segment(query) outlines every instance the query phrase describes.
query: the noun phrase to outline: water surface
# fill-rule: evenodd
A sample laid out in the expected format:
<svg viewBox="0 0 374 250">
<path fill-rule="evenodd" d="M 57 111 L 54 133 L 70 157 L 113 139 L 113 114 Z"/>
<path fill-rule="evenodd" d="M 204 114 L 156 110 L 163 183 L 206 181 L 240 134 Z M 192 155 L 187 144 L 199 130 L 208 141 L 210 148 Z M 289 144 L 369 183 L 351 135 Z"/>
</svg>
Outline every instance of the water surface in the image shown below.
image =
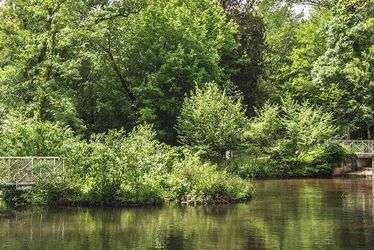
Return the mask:
<svg viewBox="0 0 374 250">
<path fill-rule="evenodd" d="M 159 208 L 115 209 L 96 209 L 78 208 L 42 209 L 32 208 L 20 210 L 13 210 L 0 203 L 0 249 L 199 249 L 362 249 L 374 249 L 374 216 L 372 186 L 372 181 L 366 180 L 336 179 L 310 179 L 306 180 L 281 180 L 255 181 L 257 193 L 255 199 L 245 204 L 208 207 L 180 207 L 169 205 Z"/>
</svg>

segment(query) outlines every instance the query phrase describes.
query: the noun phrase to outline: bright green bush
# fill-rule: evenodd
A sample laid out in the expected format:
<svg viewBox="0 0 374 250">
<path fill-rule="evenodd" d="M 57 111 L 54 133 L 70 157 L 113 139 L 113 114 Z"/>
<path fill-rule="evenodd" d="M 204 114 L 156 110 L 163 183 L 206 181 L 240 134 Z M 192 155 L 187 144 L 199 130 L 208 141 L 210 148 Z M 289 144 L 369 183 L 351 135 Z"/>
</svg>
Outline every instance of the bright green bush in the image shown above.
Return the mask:
<svg viewBox="0 0 374 250">
<path fill-rule="evenodd" d="M 78 148 L 72 150 L 77 154 L 68 159 L 67 163 L 73 176 L 78 176 L 85 196 L 86 202 L 92 204 L 106 204 L 119 203 L 127 205 L 150 203 L 158 203 L 162 201 L 163 195 L 162 181 L 165 177 L 166 173 L 171 169 L 176 157 L 174 149 L 160 142 L 155 139 L 156 135 L 151 126 L 145 125 L 136 128 L 128 134 L 121 130 L 119 131 L 113 130 L 105 134 L 99 134 L 92 137 L 89 143 L 78 145 Z"/>
<path fill-rule="evenodd" d="M 179 162 L 175 165 L 168 182 L 170 189 L 170 198 L 182 203 L 193 204 L 231 203 L 247 200 L 253 195 L 253 189 L 250 183 L 236 176 L 230 174 L 224 170 L 218 170 L 216 165 L 209 163 L 204 163 L 195 155 L 188 151 L 184 151 L 184 159 Z"/>
<path fill-rule="evenodd" d="M 22 194 L 23 199 L 29 204 L 44 205 L 67 205 L 71 206 L 80 204 L 82 199 L 82 193 L 78 185 L 74 185 L 69 179 L 65 179 L 62 174 L 55 174 L 47 176 L 49 178 L 41 178 L 36 181 L 36 185 L 34 190 Z"/>
<path fill-rule="evenodd" d="M 247 179 L 251 179 L 253 178 L 260 179 L 277 177 L 279 171 L 276 164 L 268 157 L 256 157 L 249 155 L 245 153 L 241 153 L 241 155 L 233 157 L 228 163 L 233 172 L 236 173 L 241 177 Z"/>
<path fill-rule="evenodd" d="M 182 154 L 178 148 L 169 146 L 156 140 L 156 133 L 150 125 L 142 125 L 134 128 L 130 133 L 126 133 L 122 130 L 112 130 L 107 133 L 93 135 L 90 140 L 86 141 L 74 137 L 70 130 L 57 124 L 26 119 L 16 118 L 11 118 L 5 122 L 0 135 L 4 143 L 1 149 L 3 153 L 18 155 L 55 155 L 64 157 L 65 163 L 65 169 L 64 173 L 51 171 L 54 166 L 49 164 L 37 165 L 46 175 L 36 181 L 35 189 L 21 192 L 15 190 L 7 192 L 6 197 L 12 203 L 26 203 L 48 205 L 131 205 L 160 204 L 167 200 L 186 201 L 192 201 L 198 204 L 203 204 L 225 202 L 235 202 L 248 199 L 252 193 L 250 184 L 224 171 L 218 170 L 216 166 L 209 163 L 203 163 L 198 156 L 191 153 Z"/>
<path fill-rule="evenodd" d="M 268 161 L 259 160 L 251 156 L 246 162 L 242 161 L 233 161 L 238 165 L 237 169 L 241 176 L 250 177 L 286 177 L 327 176 L 331 174 L 336 164 L 347 160 L 347 152 L 339 145 L 327 142 L 335 138 L 337 128 L 333 126 L 333 120 L 331 114 L 322 112 L 322 110 L 314 107 L 306 103 L 301 104 L 291 101 L 283 101 L 282 106 L 266 104 L 263 108 L 257 111 L 257 117 L 252 119 L 247 134 L 250 140 L 252 147 L 256 152 L 252 155 L 258 155 L 262 158 L 267 157 L 272 160 Z"/>
<path fill-rule="evenodd" d="M 1 121 L 0 134 L 0 155 L 7 156 L 63 156 L 65 152 L 66 146 L 67 146 L 76 142 L 76 140 L 71 129 L 61 124 L 41 121 L 33 119 L 25 118 L 21 116 L 9 116 L 11 115 L 5 117 L 5 119 Z"/>
<path fill-rule="evenodd" d="M 262 108 L 256 110 L 256 117 L 252 118 L 252 119 L 249 125 L 249 129 L 245 132 L 247 137 L 259 147 L 266 147 L 271 145 L 275 140 L 279 138 L 281 132 L 280 130 L 282 127 L 280 121 L 279 116 L 281 109 L 278 105 L 271 105 L 270 103 L 266 103 Z"/>
<path fill-rule="evenodd" d="M 203 88 L 197 87 L 195 91 L 190 97 L 185 99 L 180 115 L 177 121 L 177 128 L 179 140 L 182 144 L 205 150 L 211 158 L 222 156 L 226 151 L 239 148 L 244 141 L 244 132 L 247 125 L 248 121 L 245 115 L 244 110 L 239 100 L 235 100 L 227 95 L 225 91 L 221 91 L 216 83 L 209 83 Z"/>
</svg>

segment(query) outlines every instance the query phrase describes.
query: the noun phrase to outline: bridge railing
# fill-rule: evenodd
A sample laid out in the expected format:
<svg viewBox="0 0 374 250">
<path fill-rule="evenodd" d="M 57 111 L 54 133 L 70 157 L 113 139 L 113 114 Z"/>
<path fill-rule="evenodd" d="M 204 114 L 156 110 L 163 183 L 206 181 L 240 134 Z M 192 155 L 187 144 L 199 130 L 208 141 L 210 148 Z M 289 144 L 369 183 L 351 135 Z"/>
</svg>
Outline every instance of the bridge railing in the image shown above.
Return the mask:
<svg viewBox="0 0 374 250">
<path fill-rule="evenodd" d="M 64 162 L 62 158 L 56 157 L 0 157 L 0 186 L 33 186 L 39 178 L 47 178 L 53 174 L 60 173 L 64 173 Z"/>
<path fill-rule="evenodd" d="M 374 140 L 338 140 L 337 143 L 350 148 L 356 152 L 359 153 L 374 153 Z"/>
</svg>

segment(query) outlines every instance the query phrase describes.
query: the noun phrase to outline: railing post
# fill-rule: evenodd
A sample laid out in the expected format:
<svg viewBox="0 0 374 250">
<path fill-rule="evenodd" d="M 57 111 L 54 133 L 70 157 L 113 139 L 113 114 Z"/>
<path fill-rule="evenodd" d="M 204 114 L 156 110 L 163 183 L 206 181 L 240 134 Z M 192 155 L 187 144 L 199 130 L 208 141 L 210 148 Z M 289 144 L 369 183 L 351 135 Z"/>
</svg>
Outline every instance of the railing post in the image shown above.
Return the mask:
<svg viewBox="0 0 374 250">
<path fill-rule="evenodd" d="M 62 181 L 64 185 L 64 167 L 65 169 L 64 164 L 64 160 L 62 157 L 61 161 L 62 159 Z"/>
<path fill-rule="evenodd" d="M 34 159 L 32 156 L 31 161 L 31 181 L 34 182 L 35 182 L 33 173 L 34 167 Z"/>
<path fill-rule="evenodd" d="M 10 179 L 12 175 L 11 170 L 11 165 L 10 158 L 8 158 L 8 165 L 9 173 L 9 177 Z"/>
<path fill-rule="evenodd" d="M 39 166 L 39 178 L 42 178 L 42 170 Z M 39 165 L 40 165 L 40 164 L 39 163 Z"/>
</svg>

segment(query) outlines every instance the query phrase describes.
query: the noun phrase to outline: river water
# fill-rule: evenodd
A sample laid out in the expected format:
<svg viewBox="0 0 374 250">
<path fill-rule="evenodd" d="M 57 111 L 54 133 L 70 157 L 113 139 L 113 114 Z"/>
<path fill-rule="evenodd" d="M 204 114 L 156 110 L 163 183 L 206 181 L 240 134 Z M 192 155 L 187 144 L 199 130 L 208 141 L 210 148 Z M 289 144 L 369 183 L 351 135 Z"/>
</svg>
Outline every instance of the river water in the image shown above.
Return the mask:
<svg viewBox="0 0 374 250">
<path fill-rule="evenodd" d="M 178 207 L 174 205 L 166 205 L 160 208 L 112 209 L 63 208 L 58 209 L 34 208 L 12 210 L 0 204 L 0 249 L 166 249 L 317 249 L 374 249 L 374 215 L 372 187 L 372 181 L 352 179 L 309 179 L 305 180 L 271 180 L 254 182 L 257 197 L 245 204 L 207 207 Z"/>
</svg>

